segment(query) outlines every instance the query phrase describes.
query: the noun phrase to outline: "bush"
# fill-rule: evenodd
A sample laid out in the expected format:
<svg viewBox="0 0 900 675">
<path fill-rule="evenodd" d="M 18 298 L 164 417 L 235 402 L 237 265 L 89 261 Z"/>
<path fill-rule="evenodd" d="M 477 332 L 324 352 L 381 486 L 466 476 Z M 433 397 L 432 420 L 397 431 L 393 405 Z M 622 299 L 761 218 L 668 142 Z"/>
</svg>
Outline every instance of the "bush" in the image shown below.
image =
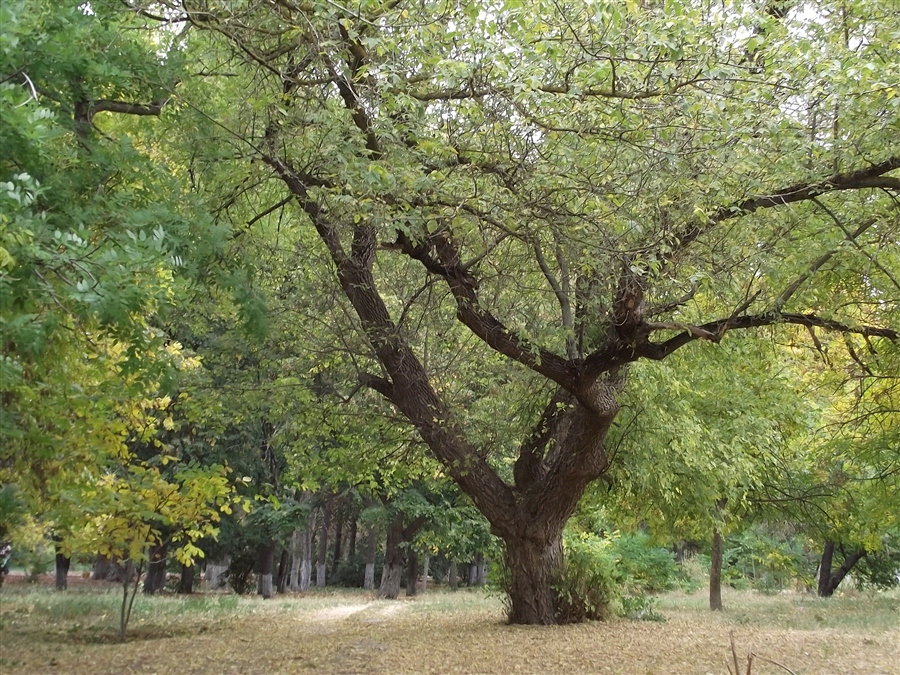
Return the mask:
<svg viewBox="0 0 900 675">
<path fill-rule="evenodd" d="M 587 533 L 575 533 L 567 530 L 564 534 L 563 542 L 564 564 L 560 577 L 554 586 L 558 596 L 557 618 L 560 623 L 572 623 L 588 620 L 604 619 L 613 614 L 623 614 L 622 600 L 624 581 L 618 569 L 618 556 L 615 552 L 612 540 Z"/>
<path fill-rule="evenodd" d="M 649 535 L 643 532 L 637 532 L 612 538 L 614 554 L 619 558 L 620 574 L 628 580 L 635 588 L 645 592 L 658 592 L 676 588 L 679 570 L 674 555 L 670 550 L 652 544 Z"/>
</svg>

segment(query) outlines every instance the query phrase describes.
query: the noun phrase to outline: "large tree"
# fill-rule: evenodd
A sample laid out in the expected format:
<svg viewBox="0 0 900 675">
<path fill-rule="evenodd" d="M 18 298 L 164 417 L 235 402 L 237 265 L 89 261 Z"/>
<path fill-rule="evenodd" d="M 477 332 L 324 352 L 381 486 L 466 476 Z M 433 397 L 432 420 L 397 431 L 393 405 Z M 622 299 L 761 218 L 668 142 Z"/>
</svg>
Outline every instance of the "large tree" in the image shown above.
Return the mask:
<svg viewBox="0 0 900 675">
<path fill-rule="evenodd" d="M 898 337 L 895 328 L 871 320 L 872 305 L 896 301 L 898 288 L 883 258 L 896 245 L 900 158 L 892 148 L 898 132 L 899 14 L 886 2 L 765 3 L 668 1 L 647 3 L 386 1 L 186 0 L 132 6 L 151 23 L 185 22 L 194 78 L 179 89 L 181 100 L 218 137 L 209 146 L 216 161 L 244 160 L 238 193 L 279 194 L 258 215 L 277 212 L 314 228 L 368 350 L 355 360 L 360 382 L 381 394 L 401 413 L 505 542 L 512 623 L 557 622 L 554 582 L 562 566 L 561 532 L 586 487 L 609 470 L 611 458 L 603 442 L 617 418 L 630 362 L 657 361 L 698 340 L 720 342 L 729 332 L 771 330 L 790 323 L 816 332 L 839 331 L 867 342 Z M 485 434 L 466 414 L 487 400 L 504 434 Z M 294 249 L 298 268 L 318 260 L 300 237 Z M 294 317 L 308 321 L 305 298 L 297 296 Z"/>
</svg>

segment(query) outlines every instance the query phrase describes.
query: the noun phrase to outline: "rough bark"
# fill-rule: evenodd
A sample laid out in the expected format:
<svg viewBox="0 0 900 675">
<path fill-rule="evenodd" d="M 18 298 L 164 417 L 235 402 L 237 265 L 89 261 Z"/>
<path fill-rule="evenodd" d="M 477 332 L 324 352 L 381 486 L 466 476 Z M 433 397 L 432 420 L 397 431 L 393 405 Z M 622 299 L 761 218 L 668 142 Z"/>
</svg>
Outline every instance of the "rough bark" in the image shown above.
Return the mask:
<svg viewBox="0 0 900 675">
<path fill-rule="evenodd" d="M 168 548 L 168 541 L 161 544 L 152 546 L 150 548 L 149 562 L 143 586 L 143 593 L 149 595 L 153 595 L 163 590 L 165 586 Z"/>
<path fill-rule="evenodd" d="M 182 564 L 178 590 L 178 594 L 192 594 L 196 570 L 196 564 L 188 565 Z"/>
<path fill-rule="evenodd" d="M 548 625 L 557 623 L 557 597 L 552 586 L 559 573 L 562 562 L 562 527 L 559 532 L 549 539 L 526 538 L 505 540 L 505 560 L 509 576 L 509 585 L 508 592 L 510 603 L 509 622 L 513 624 L 537 624 Z"/>
<path fill-rule="evenodd" d="M 862 549 L 855 550 L 845 556 L 842 564 L 837 570 L 832 571 L 833 561 L 836 545 L 834 541 L 828 539 L 823 546 L 823 552 L 820 564 L 817 591 L 818 597 L 831 597 L 855 565 L 866 555 L 866 551 Z"/>
<path fill-rule="evenodd" d="M 375 567 L 377 548 L 377 531 L 375 527 L 370 527 L 367 537 L 366 557 L 363 588 L 367 590 L 374 590 Z"/>
<path fill-rule="evenodd" d="M 723 556 L 723 540 L 721 534 L 717 529 L 713 529 L 711 560 L 709 590 L 709 599 L 710 609 L 714 611 L 721 611 L 723 607 L 721 595 L 721 576 Z"/>
<path fill-rule="evenodd" d="M 404 526 L 405 515 L 398 510 L 394 515 L 388 527 L 381 584 L 379 592 L 380 597 L 390 599 L 396 599 L 399 595 L 403 566 L 403 557 L 402 544 L 411 541 L 416 532 L 425 524 L 426 520 L 424 516 L 420 516 L 412 520 L 408 525 Z"/>
<path fill-rule="evenodd" d="M 411 548 L 407 552 L 407 568 L 406 591 L 406 595 L 410 597 L 417 595 L 419 567 L 417 552 Z"/>
</svg>

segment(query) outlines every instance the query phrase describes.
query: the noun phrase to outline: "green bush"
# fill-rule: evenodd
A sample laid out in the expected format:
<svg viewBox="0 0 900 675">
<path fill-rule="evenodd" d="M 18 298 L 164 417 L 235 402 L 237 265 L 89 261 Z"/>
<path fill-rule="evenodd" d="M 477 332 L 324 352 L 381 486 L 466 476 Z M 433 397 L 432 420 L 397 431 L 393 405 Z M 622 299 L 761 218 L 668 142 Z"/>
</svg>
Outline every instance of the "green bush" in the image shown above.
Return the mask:
<svg viewBox="0 0 900 675">
<path fill-rule="evenodd" d="M 623 614 L 622 600 L 624 580 L 618 568 L 618 558 L 612 540 L 588 533 L 575 533 L 567 530 L 564 534 L 563 543 L 564 565 L 554 588 L 558 595 L 557 619 L 562 623 L 568 623 L 607 618 L 613 614 Z"/>
<path fill-rule="evenodd" d="M 653 593 L 673 589 L 678 583 L 679 568 L 675 561 L 674 555 L 670 550 L 653 544 L 648 534 L 639 532 L 612 537 L 614 555 L 618 556 L 620 575 L 627 579 L 633 587 L 641 591 Z"/>
</svg>

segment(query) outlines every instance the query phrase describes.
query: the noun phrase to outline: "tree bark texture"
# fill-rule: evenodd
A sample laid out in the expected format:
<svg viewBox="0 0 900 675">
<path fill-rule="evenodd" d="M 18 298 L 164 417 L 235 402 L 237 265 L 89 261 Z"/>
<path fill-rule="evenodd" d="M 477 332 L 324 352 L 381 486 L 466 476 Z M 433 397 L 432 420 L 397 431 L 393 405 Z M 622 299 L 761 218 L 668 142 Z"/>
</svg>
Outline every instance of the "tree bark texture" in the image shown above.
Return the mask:
<svg viewBox="0 0 900 675">
<path fill-rule="evenodd" d="M 301 530 L 294 530 L 291 536 L 290 544 L 291 558 L 291 567 L 290 572 L 289 587 L 292 592 L 296 592 L 300 590 L 301 545 Z"/>
<path fill-rule="evenodd" d="M 709 599 L 710 609 L 714 611 L 721 611 L 723 607 L 721 593 L 721 577 L 723 557 L 723 539 L 721 534 L 715 527 L 713 531 L 710 574 L 709 587 Z"/>
<path fill-rule="evenodd" d="M 290 559 L 288 549 L 286 548 L 282 548 L 280 556 L 278 569 L 276 589 L 279 594 L 285 593 L 288 581 L 289 573 L 289 563 Z"/>
<path fill-rule="evenodd" d="M 427 585 L 429 572 L 430 562 L 430 555 L 425 554 L 422 572 L 422 582 L 421 591 L 423 594 L 427 592 Z"/>
<path fill-rule="evenodd" d="M 448 576 L 448 587 L 452 590 L 456 590 L 458 587 L 458 568 L 456 560 L 451 560 L 449 565 Z"/>
<path fill-rule="evenodd" d="M 301 537 L 300 541 L 301 547 L 300 591 L 308 591 L 311 585 L 312 567 L 312 530 L 309 527 L 301 532 Z"/>
<path fill-rule="evenodd" d="M 211 561 L 207 564 L 205 574 L 205 581 L 209 590 L 217 590 L 226 584 L 224 577 L 230 563 L 230 558 L 227 557 L 219 561 Z"/>
<path fill-rule="evenodd" d="M 548 625 L 557 623 L 557 596 L 552 586 L 559 573 L 562 563 L 562 527 L 559 533 L 548 541 L 534 538 L 513 539 L 505 542 L 505 560 L 509 576 L 509 587 L 508 592 L 510 604 L 509 622 L 513 624 L 531 624 Z"/>
</svg>

